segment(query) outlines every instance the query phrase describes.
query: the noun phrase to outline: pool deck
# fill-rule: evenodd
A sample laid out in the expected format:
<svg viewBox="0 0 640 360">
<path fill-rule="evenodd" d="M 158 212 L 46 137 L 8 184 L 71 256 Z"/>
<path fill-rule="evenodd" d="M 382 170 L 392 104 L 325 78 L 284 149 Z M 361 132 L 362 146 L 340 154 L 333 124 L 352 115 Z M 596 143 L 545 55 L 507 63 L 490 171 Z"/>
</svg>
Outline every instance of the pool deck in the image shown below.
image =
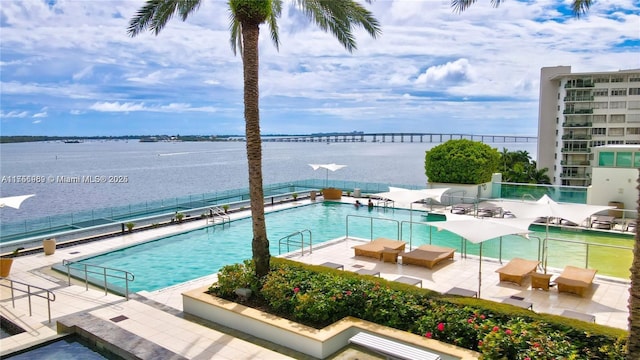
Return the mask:
<svg viewBox="0 0 640 360">
<path fill-rule="evenodd" d="M 14 308 L 11 301 L 10 290 L 4 287 L 0 288 L 0 315 L 22 327 L 26 332 L 0 340 L 0 356 L 59 337 L 55 323 L 85 323 L 103 329 L 115 329 L 104 336 L 119 334 L 118 345 L 137 347 L 141 358 L 154 358 L 158 347 L 165 351 L 163 358 L 188 359 L 304 359 L 309 357 L 234 331 L 209 324 L 201 324 L 185 319 L 182 312 L 182 292 L 211 284 L 216 280 L 215 274 L 156 291 L 135 293 L 129 300 L 90 286 L 85 290 L 85 285 L 73 279 L 70 287 L 65 277 L 52 271 L 51 266 L 65 260 L 106 251 L 205 226 L 205 219 L 190 222 L 58 249 L 53 255 L 45 256 L 42 252 L 17 258 L 14 262 L 9 279 L 48 289 L 54 292 L 56 299 L 51 305 L 51 323 L 48 322 L 47 301 L 34 297 L 31 302 L 33 315 L 29 316 L 29 304 L 25 294 L 17 294 Z M 481 298 L 501 302 L 514 296 L 521 298 L 524 303 L 532 303 L 533 311 L 560 315 L 566 310 L 595 316 L 595 323 L 627 329 L 629 280 L 597 276 L 591 289 L 584 297 L 558 292 L 557 287 L 551 287 L 549 291 L 530 288 L 530 279 L 526 279 L 522 286 L 499 281 L 496 269 L 504 264 L 483 258 Z M 464 258 L 457 252 L 453 261 L 445 260 L 431 269 L 418 266 L 384 262 L 372 258 L 355 257 L 352 246 L 364 243 L 362 239 L 339 239 L 315 247 L 312 254 L 291 253 L 285 257 L 310 264 L 336 263 L 344 266 L 344 271 L 371 270 L 378 272 L 382 278 L 393 280 L 401 276 L 420 279 L 422 287 L 443 292 L 455 287 L 478 292 L 479 260 L 472 255 Z M 310 202 L 302 200 L 268 208 L 268 212 Z M 547 269 L 552 276 L 551 283 L 559 274 L 561 269 Z M 245 217 L 245 213 L 233 213 L 232 218 Z M 4 278 L 2 284 L 9 284 Z"/>
</svg>

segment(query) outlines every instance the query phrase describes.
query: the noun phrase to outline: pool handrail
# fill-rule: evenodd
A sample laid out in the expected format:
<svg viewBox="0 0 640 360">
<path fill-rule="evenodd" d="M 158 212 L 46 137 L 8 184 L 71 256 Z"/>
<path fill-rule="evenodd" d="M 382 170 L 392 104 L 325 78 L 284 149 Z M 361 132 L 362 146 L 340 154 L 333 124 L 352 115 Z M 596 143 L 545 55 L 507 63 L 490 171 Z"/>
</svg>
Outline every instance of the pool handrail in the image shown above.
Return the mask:
<svg viewBox="0 0 640 360">
<path fill-rule="evenodd" d="M 121 279 L 125 281 L 125 297 L 128 302 L 129 298 L 129 282 L 135 280 L 134 274 L 124 270 L 111 268 L 75 261 L 71 261 L 64 259 L 62 263 L 62 266 L 66 267 L 67 271 L 68 285 L 71 286 L 71 267 L 78 264 L 81 268 L 76 267 L 75 270 L 79 271 L 84 274 L 85 289 L 88 290 L 89 278 L 89 274 L 99 274 L 103 275 L 105 296 L 108 292 L 108 283 L 107 278 Z M 121 273 L 125 276 L 117 276 L 112 274 L 108 274 L 107 270 Z M 103 270 L 101 271 L 93 271 L 89 268 L 95 268 Z"/>
<path fill-rule="evenodd" d="M 279 248 L 279 254 L 282 255 L 281 247 L 282 243 L 286 240 L 287 249 L 287 253 L 291 252 L 290 251 L 289 245 L 292 244 L 300 245 L 301 251 L 301 256 L 304 256 L 304 248 L 305 244 L 304 237 L 304 233 L 308 231 L 309 237 L 309 254 L 313 253 L 312 252 L 312 234 L 311 230 L 307 229 L 302 229 L 304 230 L 297 231 L 281 238 L 278 242 Z M 299 235 L 301 239 L 299 242 L 292 241 L 291 238 L 297 235 Z"/>
<path fill-rule="evenodd" d="M 3 278 L 10 283 L 8 284 L 4 283 L 0 283 L 1 286 L 11 289 L 11 295 L 12 305 L 15 309 L 15 296 L 14 291 L 18 291 L 22 293 L 26 293 L 27 295 L 29 307 L 29 316 L 32 316 L 31 295 L 39 297 L 47 300 L 48 318 L 49 323 L 51 323 L 51 307 L 50 303 L 56 300 L 55 294 L 51 291 L 47 289 L 25 283 L 7 278 Z M 15 287 L 14 284 L 22 285 L 27 287 L 27 290 L 20 289 Z M 36 294 L 30 289 L 40 290 Z M 46 297 L 40 294 L 42 292 L 46 293 Z"/>
</svg>

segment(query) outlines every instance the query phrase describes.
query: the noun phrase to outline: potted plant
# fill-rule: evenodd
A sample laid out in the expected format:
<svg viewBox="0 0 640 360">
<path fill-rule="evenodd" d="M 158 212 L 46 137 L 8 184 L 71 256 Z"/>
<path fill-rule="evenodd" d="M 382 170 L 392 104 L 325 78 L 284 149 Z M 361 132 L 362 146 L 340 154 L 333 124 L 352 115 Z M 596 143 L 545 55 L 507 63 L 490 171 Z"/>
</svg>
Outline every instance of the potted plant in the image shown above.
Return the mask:
<svg viewBox="0 0 640 360">
<path fill-rule="evenodd" d="M 181 223 L 184 217 L 184 214 L 182 213 L 176 213 L 175 216 L 176 220 Z"/>
<path fill-rule="evenodd" d="M 25 249 L 22 247 L 20 247 L 15 249 L 11 255 L 3 257 L 0 258 L 0 278 L 4 278 L 9 276 L 13 261 L 15 256 L 17 256 L 20 250 Z"/>
<path fill-rule="evenodd" d="M 222 207 L 225 213 L 227 213 L 229 209 L 230 206 L 227 204 L 223 205 Z"/>
<path fill-rule="evenodd" d="M 298 194 L 297 193 L 293 193 L 292 196 L 293 199 L 296 200 L 298 196 Z"/>
<path fill-rule="evenodd" d="M 133 227 L 134 229 L 135 223 L 131 222 L 127 222 L 125 225 L 128 231 L 128 232 L 132 232 Z"/>
</svg>

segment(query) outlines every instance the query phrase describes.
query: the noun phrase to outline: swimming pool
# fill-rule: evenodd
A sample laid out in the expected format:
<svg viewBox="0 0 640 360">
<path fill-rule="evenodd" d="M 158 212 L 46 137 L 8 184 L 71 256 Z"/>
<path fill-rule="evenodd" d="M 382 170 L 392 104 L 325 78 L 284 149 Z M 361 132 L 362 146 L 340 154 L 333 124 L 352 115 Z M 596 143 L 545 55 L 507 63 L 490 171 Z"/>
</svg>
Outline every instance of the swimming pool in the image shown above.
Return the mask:
<svg viewBox="0 0 640 360">
<path fill-rule="evenodd" d="M 251 245 L 252 231 L 250 218 L 232 221 L 230 225 L 216 225 L 175 235 L 91 257 L 82 259 L 84 263 L 129 271 L 135 275 L 135 281 L 129 284 L 131 291 L 153 291 L 217 272 L 222 266 L 243 261 L 252 257 Z M 356 208 L 349 204 L 324 202 L 268 213 L 266 219 L 271 254 L 277 256 L 280 252 L 278 240 L 298 231 L 310 230 L 314 246 L 327 241 L 345 236 L 348 221 L 348 236 L 369 239 L 378 237 L 401 238 L 415 246 L 428 243 L 456 248 L 459 252 L 463 244 L 460 237 L 447 231 L 437 231 L 434 227 L 423 224 L 410 224 L 409 220 L 418 221 L 427 221 L 427 213 L 422 211 L 410 211 L 402 209 Z M 534 234 L 528 240 L 518 236 L 508 236 L 483 243 L 483 256 L 507 259 L 517 256 L 532 259 L 537 258 L 540 244 L 535 237 L 544 238 L 544 227 L 533 225 Z M 600 269 L 598 273 L 627 278 L 632 256 L 631 251 L 605 252 L 598 256 L 591 249 L 589 266 Z M 584 267 L 584 254 L 579 245 L 549 241 L 549 267 L 561 267 L 568 264 Z M 631 246 L 633 237 L 615 236 L 590 232 L 562 232 L 552 229 L 551 237 L 565 239 Z M 479 246 L 466 242 L 466 252 L 477 255 Z M 286 247 L 281 250 L 286 253 Z"/>
<path fill-rule="evenodd" d="M 99 349 L 93 346 L 87 341 L 76 335 L 70 335 L 58 340 L 50 342 L 13 354 L 8 355 L 6 359 L 23 360 L 30 360 L 34 359 L 43 360 L 57 360 L 61 359 L 70 360 L 119 360 L 123 358 L 107 351 L 103 349 Z"/>
</svg>

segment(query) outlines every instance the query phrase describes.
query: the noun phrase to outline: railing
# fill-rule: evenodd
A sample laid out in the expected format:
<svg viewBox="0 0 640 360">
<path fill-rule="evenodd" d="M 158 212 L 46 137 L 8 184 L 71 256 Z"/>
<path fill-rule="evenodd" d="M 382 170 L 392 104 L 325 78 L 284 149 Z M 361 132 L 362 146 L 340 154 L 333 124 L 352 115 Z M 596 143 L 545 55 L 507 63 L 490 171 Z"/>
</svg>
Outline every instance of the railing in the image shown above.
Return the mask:
<svg viewBox="0 0 640 360">
<path fill-rule="evenodd" d="M 89 278 L 89 274 L 96 274 L 101 276 L 103 280 L 105 295 L 108 293 L 108 278 L 124 280 L 125 284 L 125 289 L 124 294 L 126 299 L 129 300 L 129 282 L 133 282 L 135 278 L 132 273 L 122 270 L 110 268 L 78 262 L 63 260 L 62 266 L 66 267 L 69 287 L 71 284 L 71 273 L 72 267 L 83 275 L 86 290 L 88 290 Z M 91 282 L 96 286 L 95 282 Z"/>
<path fill-rule="evenodd" d="M 225 223 L 225 221 L 230 224 L 230 216 L 222 209 L 218 207 L 211 207 L 213 208 L 209 208 L 209 213 L 210 217 L 206 219 L 208 224 L 209 223 L 209 219 L 211 219 L 211 223 L 215 224 L 216 219 L 221 219 L 223 227 Z"/>
<path fill-rule="evenodd" d="M 8 284 L 4 283 L 0 283 L 1 287 L 9 288 L 11 291 L 11 295 L 12 305 L 15 309 L 15 296 L 14 291 L 16 291 L 27 294 L 29 309 L 29 315 L 32 316 L 32 311 L 31 296 L 42 298 L 47 300 L 48 320 L 51 324 L 51 302 L 56 300 L 55 294 L 49 290 L 17 281 L 9 279 L 3 279 L 10 282 Z M 15 287 L 15 284 L 21 285 L 26 287 L 26 290 L 20 289 Z M 38 292 L 33 292 L 32 289 L 36 291 Z M 43 293 L 47 296 L 42 295 Z"/>
<path fill-rule="evenodd" d="M 575 248 L 580 245 L 585 246 L 585 260 L 584 267 L 587 268 L 589 267 L 589 259 L 591 248 L 595 247 L 599 247 L 609 249 L 615 249 L 629 251 L 633 251 L 633 247 L 627 247 L 616 245 L 602 244 L 579 242 L 581 241 L 568 240 L 552 238 L 548 238 L 544 247 L 548 248 L 549 242 L 558 242 L 572 244 L 571 247 Z M 547 262 L 549 251 L 546 249 L 544 249 L 545 254 L 544 265 L 546 271 Z"/>
<path fill-rule="evenodd" d="M 313 253 L 312 252 L 312 232 L 308 229 L 303 229 L 305 230 L 298 231 L 283 237 L 279 241 L 279 254 L 282 255 L 281 247 L 284 242 L 287 246 L 287 253 L 291 252 L 290 251 L 290 245 L 294 244 L 295 245 L 299 245 L 301 250 L 301 256 L 304 256 L 304 252 L 305 240 L 304 234 L 305 232 L 309 234 L 309 243 L 308 241 L 309 249 L 309 254 Z M 292 237 L 300 236 L 300 241 L 292 240 Z"/>
<path fill-rule="evenodd" d="M 348 239 L 349 235 L 349 219 L 352 218 L 360 218 L 369 219 L 370 221 L 370 239 L 373 240 L 373 233 L 374 225 L 373 227 L 374 220 L 382 221 L 395 222 L 397 227 L 397 238 L 400 239 L 401 233 L 400 226 L 400 222 L 397 220 L 380 218 L 376 218 L 368 216 L 354 215 L 347 215 L 346 218 L 346 236 Z"/>
</svg>

